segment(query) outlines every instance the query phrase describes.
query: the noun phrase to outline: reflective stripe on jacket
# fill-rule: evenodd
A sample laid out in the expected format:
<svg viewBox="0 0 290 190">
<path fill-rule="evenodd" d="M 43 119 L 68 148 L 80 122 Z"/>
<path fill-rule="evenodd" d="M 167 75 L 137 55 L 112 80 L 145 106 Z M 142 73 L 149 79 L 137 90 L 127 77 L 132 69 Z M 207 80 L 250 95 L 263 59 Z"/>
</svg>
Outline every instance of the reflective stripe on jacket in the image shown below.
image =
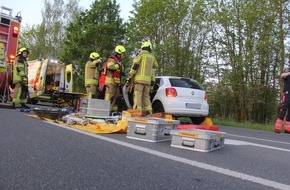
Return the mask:
<svg viewBox="0 0 290 190">
<path fill-rule="evenodd" d="M 28 75 L 28 64 L 26 60 L 27 59 L 25 59 L 21 56 L 20 55 L 17 59 L 17 60 L 14 65 L 13 70 L 13 82 L 14 84 L 18 82 L 22 82 L 23 77 L 27 77 Z"/>
<path fill-rule="evenodd" d="M 135 64 L 139 65 L 137 70 L 135 71 L 131 68 L 130 73 L 134 72 L 137 72 L 136 73 L 133 80 L 137 83 L 150 85 L 151 81 L 151 77 L 152 78 L 154 74 L 153 69 L 157 68 L 158 66 L 158 64 L 154 55 L 151 53 L 143 49 L 133 61 L 133 64 L 132 68 Z"/>
<path fill-rule="evenodd" d="M 98 65 L 100 62 L 100 60 L 95 60 L 93 61 L 88 61 L 85 66 L 85 83 L 86 87 L 88 85 L 97 85 L 98 83 L 99 72 L 98 69 Z"/>
</svg>

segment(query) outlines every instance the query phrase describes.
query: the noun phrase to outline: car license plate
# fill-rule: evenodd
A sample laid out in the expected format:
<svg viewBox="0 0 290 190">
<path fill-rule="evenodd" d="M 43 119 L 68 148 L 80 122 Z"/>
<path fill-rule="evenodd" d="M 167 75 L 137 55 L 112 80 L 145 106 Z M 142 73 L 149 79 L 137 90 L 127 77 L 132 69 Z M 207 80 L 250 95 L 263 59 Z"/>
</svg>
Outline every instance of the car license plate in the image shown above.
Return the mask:
<svg viewBox="0 0 290 190">
<path fill-rule="evenodd" d="M 201 104 L 200 104 L 186 103 L 186 108 L 193 109 L 201 109 Z"/>
</svg>

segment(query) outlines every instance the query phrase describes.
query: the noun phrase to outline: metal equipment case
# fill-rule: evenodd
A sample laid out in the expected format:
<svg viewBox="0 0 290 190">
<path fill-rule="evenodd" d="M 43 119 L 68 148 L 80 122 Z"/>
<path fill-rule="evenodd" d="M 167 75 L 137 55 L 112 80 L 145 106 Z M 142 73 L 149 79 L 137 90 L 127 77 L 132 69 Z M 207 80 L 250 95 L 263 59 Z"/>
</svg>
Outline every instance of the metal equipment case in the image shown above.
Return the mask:
<svg viewBox="0 0 290 190">
<path fill-rule="evenodd" d="M 92 99 L 82 98 L 84 99 L 80 99 L 80 113 L 85 116 L 90 116 L 94 117 L 99 116 L 104 117 L 108 117 L 110 113 L 110 101 L 108 100 L 96 99 Z"/>
<path fill-rule="evenodd" d="M 173 130 L 170 132 L 172 136 L 171 146 L 174 147 L 191 150 L 203 152 L 208 152 L 224 147 L 225 138 L 224 135 L 225 133 L 221 132 L 204 130 L 194 129 L 192 130 Z"/>
<path fill-rule="evenodd" d="M 167 141 L 171 140 L 170 130 L 176 129 L 177 125 L 181 122 L 180 121 L 160 118 L 150 117 L 128 117 L 127 119 L 128 123 L 127 138 L 134 139 L 151 142 L 158 142 Z"/>
</svg>

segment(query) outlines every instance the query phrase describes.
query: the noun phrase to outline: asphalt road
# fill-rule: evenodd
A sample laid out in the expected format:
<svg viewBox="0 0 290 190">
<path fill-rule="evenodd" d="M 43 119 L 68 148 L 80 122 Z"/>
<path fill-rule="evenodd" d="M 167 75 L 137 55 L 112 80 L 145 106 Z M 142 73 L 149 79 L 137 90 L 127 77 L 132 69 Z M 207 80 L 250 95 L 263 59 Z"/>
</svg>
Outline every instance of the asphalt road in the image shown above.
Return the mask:
<svg viewBox="0 0 290 190">
<path fill-rule="evenodd" d="M 169 142 L 151 143 L 126 138 L 126 134 L 111 134 L 101 135 L 91 134 L 68 127 L 64 127 L 37 119 L 27 117 L 27 113 L 20 112 L 16 110 L 0 109 L 0 190 L 22 190 L 59 189 L 63 190 L 70 189 L 81 190 L 108 189 L 141 190 L 145 189 L 163 190 L 212 189 L 241 190 L 290 189 L 290 134 L 279 134 L 220 126 L 220 131 L 226 132 L 225 147 L 209 153 L 198 152 L 171 147 Z"/>
</svg>

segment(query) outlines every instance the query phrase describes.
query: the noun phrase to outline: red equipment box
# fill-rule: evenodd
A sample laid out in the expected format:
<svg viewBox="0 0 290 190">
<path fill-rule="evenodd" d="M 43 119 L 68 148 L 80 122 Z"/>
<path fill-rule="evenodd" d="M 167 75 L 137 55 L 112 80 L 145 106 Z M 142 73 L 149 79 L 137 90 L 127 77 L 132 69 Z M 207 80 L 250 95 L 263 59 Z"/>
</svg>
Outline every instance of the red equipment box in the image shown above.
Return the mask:
<svg viewBox="0 0 290 190">
<path fill-rule="evenodd" d="M 178 130 L 182 130 L 195 129 L 206 130 L 215 131 L 219 131 L 219 127 L 215 125 L 210 126 L 204 125 L 187 124 L 186 124 L 179 124 L 177 127 Z"/>
</svg>

